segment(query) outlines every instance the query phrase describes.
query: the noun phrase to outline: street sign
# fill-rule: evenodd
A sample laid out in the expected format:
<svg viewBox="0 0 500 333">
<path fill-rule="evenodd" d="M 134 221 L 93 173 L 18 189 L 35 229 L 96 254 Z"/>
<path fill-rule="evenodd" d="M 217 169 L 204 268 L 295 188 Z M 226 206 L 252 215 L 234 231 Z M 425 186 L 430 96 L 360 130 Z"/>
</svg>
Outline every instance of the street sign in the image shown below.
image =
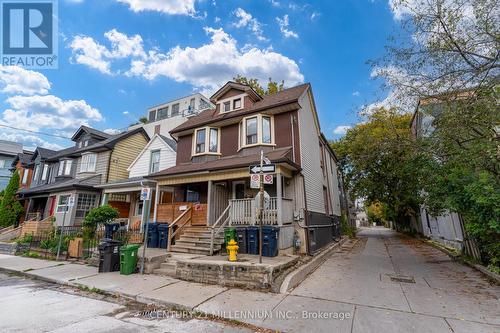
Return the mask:
<svg viewBox="0 0 500 333">
<path fill-rule="evenodd" d="M 67 207 L 73 207 L 75 202 L 75 198 L 72 194 L 68 199 L 67 203 Z"/>
<path fill-rule="evenodd" d="M 273 184 L 273 180 L 274 176 L 271 174 L 267 174 L 263 175 L 263 183 L 266 184 Z"/>
<path fill-rule="evenodd" d="M 250 188 L 255 189 L 259 189 L 260 187 L 260 175 L 258 174 L 251 174 L 250 177 Z"/>
<path fill-rule="evenodd" d="M 266 192 L 264 190 L 264 206 L 262 209 L 266 209 L 266 210 L 270 208 L 270 195 Z M 261 209 L 260 199 L 261 192 L 259 192 L 255 197 L 254 202 L 255 200 L 255 206 L 257 209 Z"/>
<path fill-rule="evenodd" d="M 150 200 L 151 196 L 151 188 L 147 187 L 143 187 L 142 189 L 141 187 L 141 192 L 140 197 L 141 201 Z"/>
<path fill-rule="evenodd" d="M 262 172 L 265 173 L 275 173 L 275 164 L 263 164 L 262 168 Z M 249 168 L 250 174 L 257 174 L 261 172 L 261 166 L 259 165 L 251 165 Z"/>
</svg>

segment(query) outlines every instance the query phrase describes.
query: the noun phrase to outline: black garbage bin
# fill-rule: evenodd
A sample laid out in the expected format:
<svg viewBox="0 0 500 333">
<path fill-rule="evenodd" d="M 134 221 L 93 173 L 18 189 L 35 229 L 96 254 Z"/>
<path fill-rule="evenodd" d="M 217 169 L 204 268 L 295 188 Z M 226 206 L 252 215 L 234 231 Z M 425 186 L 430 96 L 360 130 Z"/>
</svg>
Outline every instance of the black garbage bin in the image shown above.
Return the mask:
<svg viewBox="0 0 500 333">
<path fill-rule="evenodd" d="M 169 225 L 166 223 L 161 223 L 160 225 L 159 223 L 157 227 L 158 231 L 158 240 L 159 248 L 167 248 L 168 240 Z"/>
<path fill-rule="evenodd" d="M 119 248 L 122 244 L 121 241 L 105 238 L 100 241 L 98 248 L 99 250 L 99 266 L 98 273 L 107 272 L 112 272 L 120 270 L 120 255 Z"/>
<path fill-rule="evenodd" d="M 148 228 L 147 243 L 147 247 L 150 248 L 157 248 L 159 239 L 158 238 L 158 224 L 156 223 L 149 223 Z"/>
<path fill-rule="evenodd" d="M 270 257 L 274 257 L 278 255 L 278 246 L 279 228 L 270 226 L 262 226 L 262 256 Z"/>
<path fill-rule="evenodd" d="M 247 228 L 243 227 L 237 227 L 235 233 L 235 240 L 238 244 L 238 253 L 245 254 L 247 253 Z"/>
<path fill-rule="evenodd" d="M 247 253 L 249 254 L 258 255 L 259 253 L 259 229 L 260 228 L 251 226 L 247 228 Z"/>
<path fill-rule="evenodd" d="M 113 238 L 113 234 L 119 229 L 120 225 L 119 223 L 109 223 L 111 224 L 106 224 L 104 225 L 105 229 L 105 238 L 107 239 L 111 239 Z"/>
</svg>

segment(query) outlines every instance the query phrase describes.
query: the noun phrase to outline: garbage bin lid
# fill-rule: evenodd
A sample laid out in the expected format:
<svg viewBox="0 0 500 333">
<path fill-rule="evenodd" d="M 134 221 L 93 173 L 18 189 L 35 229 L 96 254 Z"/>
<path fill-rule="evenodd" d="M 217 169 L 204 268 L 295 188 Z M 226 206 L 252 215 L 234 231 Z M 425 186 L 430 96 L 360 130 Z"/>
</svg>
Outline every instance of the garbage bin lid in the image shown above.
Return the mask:
<svg viewBox="0 0 500 333">
<path fill-rule="evenodd" d="M 129 244 L 120 247 L 120 251 L 128 252 L 129 251 L 134 251 L 138 249 L 141 245 L 137 244 Z"/>
</svg>

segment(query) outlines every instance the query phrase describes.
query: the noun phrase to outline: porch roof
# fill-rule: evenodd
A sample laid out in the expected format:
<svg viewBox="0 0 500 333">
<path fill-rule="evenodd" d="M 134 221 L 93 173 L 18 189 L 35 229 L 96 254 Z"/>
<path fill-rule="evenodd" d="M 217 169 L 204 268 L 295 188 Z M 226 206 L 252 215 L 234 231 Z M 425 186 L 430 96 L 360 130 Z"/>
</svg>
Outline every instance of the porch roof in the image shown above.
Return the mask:
<svg viewBox="0 0 500 333">
<path fill-rule="evenodd" d="M 112 181 L 109 182 L 104 184 L 100 184 L 95 186 L 97 188 L 107 189 L 120 188 L 140 187 L 143 185 L 154 186 L 156 185 L 154 180 L 143 178 L 145 177 L 132 177 L 130 178 Z"/>
<path fill-rule="evenodd" d="M 201 163 L 185 163 L 160 171 L 149 176 L 146 178 L 163 179 L 178 176 L 184 174 L 191 174 L 212 172 L 233 169 L 238 169 L 250 166 L 250 165 L 260 163 L 260 154 L 253 154 L 245 156 L 235 155 L 226 157 L 222 157 L 218 159 Z M 300 166 L 293 162 L 291 158 L 291 147 L 286 147 L 284 148 L 280 148 L 267 153 L 266 156 L 272 163 L 279 163 L 288 164 L 292 170 L 300 170 Z"/>
<path fill-rule="evenodd" d="M 34 187 L 27 189 L 22 189 L 17 193 L 23 197 L 31 196 L 36 194 L 57 192 L 70 189 L 74 189 L 81 188 L 89 190 L 98 191 L 94 186 L 95 182 L 100 179 L 100 175 L 99 175 L 89 177 L 80 179 L 71 179 L 48 184 Z"/>
</svg>

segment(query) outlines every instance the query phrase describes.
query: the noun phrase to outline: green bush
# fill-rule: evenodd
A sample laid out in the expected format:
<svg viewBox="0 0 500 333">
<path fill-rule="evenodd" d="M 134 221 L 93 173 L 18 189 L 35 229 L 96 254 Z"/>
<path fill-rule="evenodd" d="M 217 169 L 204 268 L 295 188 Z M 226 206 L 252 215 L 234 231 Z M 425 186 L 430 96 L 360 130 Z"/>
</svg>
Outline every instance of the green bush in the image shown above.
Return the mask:
<svg viewBox="0 0 500 333">
<path fill-rule="evenodd" d="M 345 215 L 342 215 L 341 220 L 341 230 L 343 235 L 347 235 L 350 238 L 354 238 L 356 237 L 356 233 L 357 231 L 355 227 L 352 227 L 348 225 L 347 218 Z"/>
</svg>

